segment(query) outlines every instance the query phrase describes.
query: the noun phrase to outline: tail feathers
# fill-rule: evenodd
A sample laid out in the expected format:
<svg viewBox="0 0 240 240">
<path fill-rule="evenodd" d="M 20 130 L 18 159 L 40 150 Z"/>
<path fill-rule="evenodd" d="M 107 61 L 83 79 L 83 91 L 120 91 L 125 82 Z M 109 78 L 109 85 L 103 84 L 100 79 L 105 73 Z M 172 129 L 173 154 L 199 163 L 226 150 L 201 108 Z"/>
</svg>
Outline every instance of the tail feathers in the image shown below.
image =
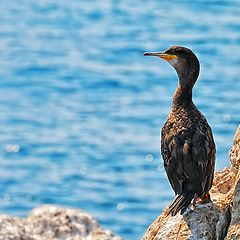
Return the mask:
<svg viewBox="0 0 240 240">
<path fill-rule="evenodd" d="M 168 208 L 169 208 L 169 210 L 168 214 L 172 214 L 170 215 L 175 216 L 180 210 L 182 215 L 183 214 L 185 210 L 186 210 L 194 196 L 194 194 L 186 194 L 184 195 L 176 195 L 176 196 Z"/>
</svg>

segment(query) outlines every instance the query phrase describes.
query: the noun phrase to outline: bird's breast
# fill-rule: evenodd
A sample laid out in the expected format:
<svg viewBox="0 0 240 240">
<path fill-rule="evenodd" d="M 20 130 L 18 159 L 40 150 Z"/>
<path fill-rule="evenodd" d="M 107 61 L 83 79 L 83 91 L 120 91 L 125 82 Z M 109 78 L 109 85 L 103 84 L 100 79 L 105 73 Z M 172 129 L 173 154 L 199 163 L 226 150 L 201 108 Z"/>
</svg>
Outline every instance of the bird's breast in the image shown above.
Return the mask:
<svg viewBox="0 0 240 240">
<path fill-rule="evenodd" d="M 200 112 L 196 109 L 195 108 L 189 109 L 187 109 L 179 107 L 178 109 L 172 109 L 162 130 L 162 132 L 171 138 L 176 136 L 181 138 L 184 142 L 186 139 L 191 138 L 199 127 L 203 124 L 201 124 L 202 121 Z"/>
</svg>

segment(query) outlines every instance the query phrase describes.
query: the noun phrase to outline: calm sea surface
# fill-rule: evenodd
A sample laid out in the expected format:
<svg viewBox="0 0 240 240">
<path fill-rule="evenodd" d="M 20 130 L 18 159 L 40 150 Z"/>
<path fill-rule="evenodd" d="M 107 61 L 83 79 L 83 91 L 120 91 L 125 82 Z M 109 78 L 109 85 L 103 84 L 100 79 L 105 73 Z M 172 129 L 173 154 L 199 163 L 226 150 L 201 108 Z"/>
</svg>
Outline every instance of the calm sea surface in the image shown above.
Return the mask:
<svg viewBox="0 0 240 240">
<path fill-rule="evenodd" d="M 167 181 L 159 152 L 159 133 L 171 106 L 171 98 L 177 84 L 175 71 L 165 62 L 156 58 L 143 57 L 143 52 L 163 50 L 172 45 L 183 45 L 192 49 L 201 60 L 201 75 L 194 92 L 194 101 L 207 118 L 213 130 L 217 146 L 217 159 L 216 168 L 219 170 L 229 165 L 228 152 L 240 118 L 240 2 L 236 0 L 208 1 L 156 1 L 79 0 L 63 1 L 55 0 L 31 1 L 1 0 L 0 5 L 0 193 L 0 212 L 17 216 L 26 216 L 32 208 L 42 204 L 58 204 L 63 206 L 81 208 L 93 214 L 100 222 L 102 226 L 111 230 L 128 240 L 139 239 L 147 227 L 170 201 L 173 197 L 173 193 Z"/>
</svg>

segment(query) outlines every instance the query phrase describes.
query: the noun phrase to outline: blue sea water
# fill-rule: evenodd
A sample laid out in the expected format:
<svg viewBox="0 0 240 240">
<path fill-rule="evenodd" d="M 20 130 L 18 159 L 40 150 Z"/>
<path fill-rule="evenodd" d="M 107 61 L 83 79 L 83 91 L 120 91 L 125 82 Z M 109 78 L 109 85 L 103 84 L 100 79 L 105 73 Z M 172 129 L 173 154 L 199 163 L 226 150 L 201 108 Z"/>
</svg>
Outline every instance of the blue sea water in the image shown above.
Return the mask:
<svg viewBox="0 0 240 240">
<path fill-rule="evenodd" d="M 199 109 L 203 112 L 212 127 L 217 147 L 217 157 L 216 168 L 219 170 L 229 165 L 228 154 L 240 118 L 240 2 L 236 0 L 206 1 L 160 1 L 154 0 L 126 1 L 110 0 L 101 1 L 71 0 L 12 1 L 0 0 L 0 7 L 0 190 L 0 212 L 17 216 L 26 216 L 32 208 L 42 204 L 56 204 L 68 207 L 81 208 L 91 213 L 100 221 L 101 225 L 128 240 L 140 239 L 147 227 L 170 201 L 174 195 L 166 178 L 159 152 L 159 133 L 171 106 L 171 98 L 177 84 L 176 74 L 168 64 L 159 59 L 143 57 L 143 52 L 164 50 L 171 45 L 183 45 L 192 49 L 199 57 L 201 64 L 201 74 L 194 91 L 194 100 Z"/>
</svg>

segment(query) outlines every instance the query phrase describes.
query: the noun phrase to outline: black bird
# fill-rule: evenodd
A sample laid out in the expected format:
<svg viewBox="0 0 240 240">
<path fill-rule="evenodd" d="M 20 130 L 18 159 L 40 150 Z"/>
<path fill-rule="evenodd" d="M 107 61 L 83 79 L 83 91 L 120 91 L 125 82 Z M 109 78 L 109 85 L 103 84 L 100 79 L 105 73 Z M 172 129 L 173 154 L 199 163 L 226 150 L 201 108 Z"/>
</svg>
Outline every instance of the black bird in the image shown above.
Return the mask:
<svg viewBox="0 0 240 240">
<path fill-rule="evenodd" d="M 169 207 L 169 212 L 172 216 L 176 215 L 179 211 L 184 212 L 190 204 L 193 198 L 193 206 L 195 206 L 196 201 L 201 202 L 209 202 L 210 198 L 209 191 L 212 185 L 214 173 L 215 157 L 215 145 L 211 129 L 207 121 L 203 115 L 194 104 L 192 100 L 192 89 L 199 75 L 200 65 L 197 57 L 190 49 L 179 46 L 173 46 L 163 52 L 147 52 L 143 54 L 146 56 L 156 56 L 162 58 L 172 65 L 175 69 L 179 78 L 178 82 L 178 86 L 173 97 L 172 108 L 170 113 L 162 129 L 161 136 L 161 152 L 164 162 L 164 166 L 171 185 L 176 195 Z"/>
</svg>

